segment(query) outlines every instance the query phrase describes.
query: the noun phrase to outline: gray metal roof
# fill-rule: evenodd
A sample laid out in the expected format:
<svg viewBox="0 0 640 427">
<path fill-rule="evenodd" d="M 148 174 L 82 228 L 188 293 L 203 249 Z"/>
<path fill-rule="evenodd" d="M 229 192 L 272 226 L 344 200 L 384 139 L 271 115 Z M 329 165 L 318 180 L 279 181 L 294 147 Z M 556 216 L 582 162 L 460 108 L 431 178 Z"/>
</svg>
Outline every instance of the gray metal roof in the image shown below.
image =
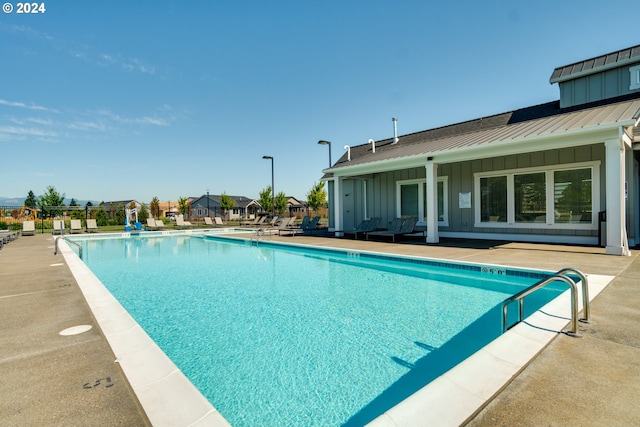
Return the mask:
<svg viewBox="0 0 640 427">
<path fill-rule="evenodd" d="M 528 141 L 570 131 L 580 131 L 608 125 L 637 125 L 640 117 L 640 93 L 632 96 L 622 97 L 622 101 L 603 105 L 601 102 L 570 109 L 560 109 L 558 101 L 501 114 L 407 135 L 400 136 L 398 144 L 393 144 L 392 138 L 376 142 L 376 153 L 372 152 L 371 143 L 351 147 L 351 161 L 348 161 L 346 151 L 330 170 L 336 171 L 340 168 L 417 156 L 431 156 L 458 151 L 475 147 L 485 147 L 506 142 Z"/>
<path fill-rule="evenodd" d="M 550 78 L 550 83 L 560 82 L 603 71 L 607 69 L 618 67 L 622 65 L 638 62 L 640 62 L 640 45 L 621 50 L 560 67 L 556 68 L 553 72 Z"/>
</svg>

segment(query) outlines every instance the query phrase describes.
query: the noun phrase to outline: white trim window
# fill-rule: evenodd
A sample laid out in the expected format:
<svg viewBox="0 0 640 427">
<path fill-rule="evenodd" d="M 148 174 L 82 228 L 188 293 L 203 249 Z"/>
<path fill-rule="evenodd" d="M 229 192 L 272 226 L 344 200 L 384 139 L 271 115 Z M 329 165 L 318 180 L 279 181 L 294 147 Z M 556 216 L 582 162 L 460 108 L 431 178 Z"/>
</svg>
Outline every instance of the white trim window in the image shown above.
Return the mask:
<svg viewBox="0 0 640 427">
<path fill-rule="evenodd" d="M 396 211 L 398 217 L 417 217 L 419 221 L 427 221 L 426 215 L 427 207 L 426 205 L 427 195 L 426 181 L 423 179 L 416 179 L 412 180 L 396 181 Z M 448 177 L 438 177 L 437 181 L 438 201 L 438 205 L 437 209 L 439 225 L 448 226 Z"/>
<path fill-rule="evenodd" d="M 560 228 L 597 229 L 599 204 L 599 189 L 600 185 L 599 170 L 600 162 L 590 162 L 570 165 L 551 166 L 543 168 L 532 168 L 486 173 L 478 173 L 474 175 L 475 193 L 480 196 L 475 197 L 475 227 L 545 228 Z"/>
<path fill-rule="evenodd" d="M 633 90 L 640 89 L 640 65 L 638 65 L 629 68 L 630 76 L 630 85 L 629 90 Z"/>
</svg>

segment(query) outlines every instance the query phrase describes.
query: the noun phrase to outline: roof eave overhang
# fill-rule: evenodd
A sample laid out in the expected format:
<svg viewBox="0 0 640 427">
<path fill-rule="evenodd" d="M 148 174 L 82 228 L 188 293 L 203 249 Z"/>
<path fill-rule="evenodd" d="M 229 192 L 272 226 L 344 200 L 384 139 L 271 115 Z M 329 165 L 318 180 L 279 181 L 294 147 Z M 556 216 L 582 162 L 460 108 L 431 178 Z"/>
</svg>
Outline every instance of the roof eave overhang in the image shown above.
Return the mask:
<svg viewBox="0 0 640 427">
<path fill-rule="evenodd" d="M 549 83 L 552 84 L 556 83 L 560 83 L 571 80 L 602 72 L 611 69 L 623 67 L 629 65 L 640 64 L 640 61 L 638 57 L 634 57 L 625 60 L 601 66 L 597 68 L 578 72 L 564 76 L 560 76 L 555 78 L 550 78 Z M 569 65 L 562 67 L 557 68 L 564 68 L 571 65 Z"/>
<path fill-rule="evenodd" d="M 334 177 L 339 177 L 355 176 L 372 173 L 377 173 L 423 166 L 432 158 L 433 162 L 440 164 L 457 162 L 483 158 L 562 148 L 602 142 L 606 140 L 619 137 L 621 128 L 638 124 L 638 119 L 629 119 L 629 120 L 594 126 L 557 132 L 551 134 L 530 136 L 499 141 L 494 141 L 475 146 L 457 148 L 441 151 L 426 152 L 414 155 L 378 161 L 367 162 L 351 166 L 344 166 L 322 170 L 326 173 L 333 173 Z"/>
</svg>

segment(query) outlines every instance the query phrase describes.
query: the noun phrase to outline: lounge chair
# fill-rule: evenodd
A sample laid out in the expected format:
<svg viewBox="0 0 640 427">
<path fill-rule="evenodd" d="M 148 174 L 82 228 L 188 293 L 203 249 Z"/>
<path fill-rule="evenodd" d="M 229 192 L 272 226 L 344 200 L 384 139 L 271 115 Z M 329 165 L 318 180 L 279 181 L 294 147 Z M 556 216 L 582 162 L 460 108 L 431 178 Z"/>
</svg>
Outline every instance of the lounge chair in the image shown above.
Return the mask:
<svg viewBox="0 0 640 427">
<path fill-rule="evenodd" d="M 245 226 L 256 227 L 260 227 L 265 221 L 267 217 L 268 216 L 262 215 L 260 216 L 255 218 L 252 222 L 242 224 Z"/>
<path fill-rule="evenodd" d="M 286 231 L 290 233 L 294 235 L 294 236 L 299 233 L 307 234 L 311 234 L 312 231 L 315 230 L 320 220 L 320 216 L 316 216 L 305 224 L 304 219 L 302 224 L 299 227 L 289 228 Z M 279 235 L 282 235 L 282 231 L 286 230 L 281 230 Z"/>
<path fill-rule="evenodd" d="M 161 218 L 160 220 L 159 218 L 155 220 L 155 225 L 159 231 L 165 227 L 165 225 Z"/>
<path fill-rule="evenodd" d="M 0 243 L 5 244 L 9 243 L 9 242 L 17 239 L 18 238 L 18 234 L 16 232 L 7 230 L 0 230 Z"/>
<path fill-rule="evenodd" d="M 216 226 L 224 226 L 224 225 L 223 221 L 221 217 L 216 216 L 215 218 L 214 216 L 214 222 Z"/>
<path fill-rule="evenodd" d="M 400 218 L 394 218 L 389 224 L 388 228 L 385 230 L 376 230 L 365 233 L 366 238 L 368 241 L 369 236 L 384 235 L 388 235 L 391 233 L 397 233 L 401 229 L 404 219 Z"/>
<path fill-rule="evenodd" d="M 70 221 L 70 231 L 72 234 L 75 233 L 81 233 L 82 231 L 82 227 L 81 220 L 74 219 Z"/>
<path fill-rule="evenodd" d="M 182 215 L 178 215 L 176 218 L 176 227 L 184 229 L 184 228 L 188 228 L 192 227 L 192 224 L 188 221 L 186 221 L 184 220 Z"/>
<path fill-rule="evenodd" d="M 52 228 L 52 234 L 63 234 L 65 230 L 65 227 L 64 220 L 55 220 L 54 218 Z"/>
<path fill-rule="evenodd" d="M 92 232 L 97 232 L 98 230 L 97 224 L 95 219 L 87 219 L 86 222 L 87 231 L 91 233 Z"/>
<path fill-rule="evenodd" d="M 289 218 L 284 218 L 275 226 L 268 228 L 262 229 L 264 233 L 270 235 L 276 233 L 280 235 L 281 231 L 285 231 L 290 230 L 295 220 L 295 217 L 287 217 Z"/>
<path fill-rule="evenodd" d="M 23 236 L 30 235 L 35 235 L 35 222 L 32 220 L 28 220 L 23 222 L 22 227 L 22 234 Z"/>
<path fill-rule="evenodd" d="M 157 221 L 153 218 L 147 218 L 147 229 L 151 231 L 157 231 L 158 229 L 156 222 Z"/>
<path fill-rule="evenodd" d="M 395 238 L 402 235 L 411 234 L 415 232 L 415 226 L 417 222 L 417 217 L 410 217 L 400 221 L 400 227 L 395 227 L 395 226 L 399 222 L 395 222 L 394 228 L 383 231 L 375 232 L 377 231 L 371 232 L 366 234 L 368 240 L 370 236 L 382 236 L 386 237 L 391 236 L 393 242 L 395 242 Z"/>
<path fill-rule="evenodd" d="M 350 231 L 346 231 L 343 233 L 345 236 L 350 235 L 354 235 L 354 239 L 358 239 L 358 234 L 365 235 L 369 232 L 375 231 L 379 226 L 381 219 L 382 218 L 377 217 L 371 218 L 367 220 L 363 220 L 354 230 Z"/>
<path fill-rule="evenodd" d="M 214 225 L 212 220 L 211 218 L 207 216 L 208 217 L 204 217 L 204 221 L 207 226 L 212 226 Z"/>
</svg>

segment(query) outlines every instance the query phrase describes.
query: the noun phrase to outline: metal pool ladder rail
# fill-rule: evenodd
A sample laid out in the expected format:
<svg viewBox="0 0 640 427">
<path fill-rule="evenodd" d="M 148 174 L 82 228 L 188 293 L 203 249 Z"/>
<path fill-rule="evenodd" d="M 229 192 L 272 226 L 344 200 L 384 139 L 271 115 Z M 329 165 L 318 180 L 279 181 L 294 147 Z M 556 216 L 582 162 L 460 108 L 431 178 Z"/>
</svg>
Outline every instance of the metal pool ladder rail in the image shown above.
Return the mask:
<svg viewBox="0 0 640 427">
<path fill-rule="evenodd" d="M 55 239 L 55 246 L 54 255 L 57 255 L 58 251 L 58 242 L 60 239 L 64 239 L 65 241 L 77 246 L 78 250 L 78 255 L 81 260 L 82 258 L 83 253 L 82 246 L 80 245 L 76 242 L 71 240 L 64 236 L 60 236 Z"/>
<path fill-rule="evenodd" d="M 571 331 L 566 334 L 575 337 L 581 337 L 577 330 L 578 301 L 577 286 L 575 282 L 567 275 L 572 273 L 580 277 L 582 285 L 584 316 L 580 321 L 590 324 L 589 315 L 590 317 L 588 286 L 588 281 L 585 275 L 578 270 L 571 268 L 565 268 L 560 270 L 550 277 L 542 280 L 505 300 L 502 307 L 503 316 L 502 317 L 502 330 L 503 334 L 508 328 L 507 323 L 508 306 L 513 302 L 518 301 L 519 305 L 518 320 L 512 327 L 523 320 L 524 314 L 524 297 L 549 284 L 556 281 L 562 281 L 569 285 L 571 292 Z"/>
</svg>

